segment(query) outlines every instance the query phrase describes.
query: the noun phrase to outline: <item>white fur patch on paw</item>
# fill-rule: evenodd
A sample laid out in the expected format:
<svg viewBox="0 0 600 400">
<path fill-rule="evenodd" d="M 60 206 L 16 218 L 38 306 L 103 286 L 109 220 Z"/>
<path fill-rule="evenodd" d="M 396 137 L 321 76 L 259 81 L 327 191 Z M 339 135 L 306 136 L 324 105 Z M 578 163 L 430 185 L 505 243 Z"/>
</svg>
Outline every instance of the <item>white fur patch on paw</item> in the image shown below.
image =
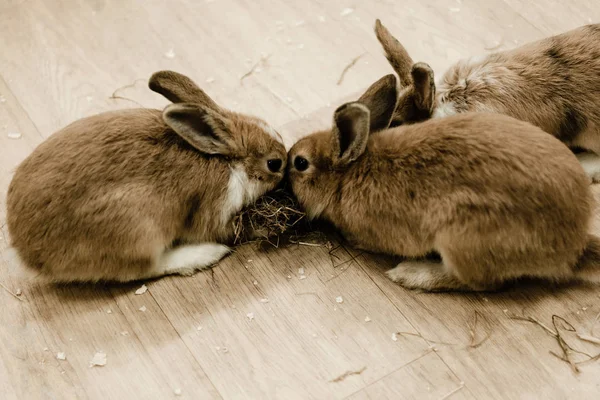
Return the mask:
<svg viewBox="0 0 600 400">
<path fill-rule="evenodd" d="M 590 152 L 585 152 L 576 155 L 579 161 L 587 175 L 591 178 L 592 182 L 596 183 L 600 183 L 600 156 Z"/>
<path fill-rule="evenodd" d="M 199 270 L 212 266 L 220 260 L 232 250 L 225 245 L 214 243 L 202 243 L 204 244 L 186 245 L 180 246 L 166 251 L 161 256 L 159 262 L 159 268 L 166 274 L 176 274 L 189 275 Z"/>
<path fill-rule="evenodd" d="M 427 289 L 431 287 L 432 282 L 435 282 L 440 274 L 439 271 L 434 271 L 432 267 L 428 264 L 419 262 L 402 262 L 392 269 L 386 272 L 386 275 L 393 281 L 411 289 Z M 439 265 L 438 269 L 442 269 L 442 265 Z"/>
</svg>

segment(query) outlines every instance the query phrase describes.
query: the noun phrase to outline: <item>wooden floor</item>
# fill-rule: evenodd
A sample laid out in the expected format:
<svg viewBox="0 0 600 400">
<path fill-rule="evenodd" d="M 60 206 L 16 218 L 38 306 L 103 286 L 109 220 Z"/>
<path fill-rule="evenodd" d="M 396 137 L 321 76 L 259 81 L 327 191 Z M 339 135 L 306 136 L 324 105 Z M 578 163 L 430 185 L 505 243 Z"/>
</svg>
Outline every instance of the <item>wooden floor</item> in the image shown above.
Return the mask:
<svg viewBox="0 0 600 400">
<path fill-rule="evenodd" d="M 533 284 L 494 294 L 429 294 L 407 291 L 387 280 L 382 272 L 394 265 L 391 259 L 360 254 L 342 247 L 331 254 L 326 247 L 298 246 L 263 253 L 247 245 L 210 271 L 191 277 L 171 277 L 147 283 L 148 292 L 136 296 L 138 286 L 64 287 L 43 286 L 23 276 L 7 248 L 8 234 L 4 223 L 6 190 L 14 168 L 50 133 L 78 118 L 106 110 L 138 106 L 163 107 L 167 101 L 146 89 L 146 79 L 157 69 L 173 69 L 192 76 L 219 104 L 261 116 L 280 129 L 288 141 L 330 120 L 333 107 L 390 71 L 371 30 L 375 19 L 379 17 L 402 40 L 415 59 L 429 62 L 439 74 L 456 59 L 516 45 L 600 20 L 598 0 L 498 0 L 350 1 L 182 0 L 174 2 L 151 0 L 3 0 L 0 5 L 0 284 L 0 386 L 2 399 L 163 399 L 167 398 L 336 399 L 597 399 L 600 392 L 600 361 L 578 365 L 579 373 L 551 353 L 563 354 L 555 335 L 533 322 L 511 319 L 512 314 L 533 317 L 553 332 L 552 315 L 563 317 L 572 327 L 554 317 L 560 336 L 573 347 L 593 355 L 600 353 L 600 345 L 581 341 L 576 334 L 591 335 L 600 307 L 600 289 L 591 287 L 547 288 Z M 96 352 L 106 353 L 106 366 L 89 366 Z M 357 56 L 361 57 L 338 84 L 342 71 Z M 571 354 L 574 360 L 586 360 L 586 355 Z"/>
</svg>

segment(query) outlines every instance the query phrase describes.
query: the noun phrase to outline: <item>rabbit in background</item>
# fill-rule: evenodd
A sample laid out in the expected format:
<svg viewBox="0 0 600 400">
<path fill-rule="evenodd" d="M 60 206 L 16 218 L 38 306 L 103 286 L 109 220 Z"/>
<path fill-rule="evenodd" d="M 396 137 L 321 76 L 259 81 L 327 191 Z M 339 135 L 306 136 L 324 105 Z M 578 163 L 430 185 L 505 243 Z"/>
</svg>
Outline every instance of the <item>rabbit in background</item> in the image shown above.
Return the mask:
<svg viewBox="0 0 600 400">
<path fill-rule="evenodd" d="M 233 236 L 232 219 L 237 212 L 277 185 L 283 178 L 287 154 L 279 134 L 261 119 L 227 110 L 219 106 L 189 78 L 171 71 L 159 71 L 149 81 L 150 88 L 173 102 L 162 111 L 151 109 L 131 109 L 104 113 L 79 120 L 58 131 L 39 146 L 18 167 L 9 187 L 7 199 L 7 222 L 12 245 L 24 265 L 50 281 L 63 282 L 131 281 L 173 274 L 188 275 L 214 264 L 231 251 L 227 244 Z"/>
<path fill-rule="evenodd" d="M 372 85 L 358 101 L 344 104 L 334 112 L 332 129 L 316 132 L 298 141 L 288 153 L 288 171 L 293 191 L 310 217 L 327 220 L 337 227 L 350 243 L 363 250 L 409 258 L 387 273 L 392 280 L 410 288 L 429 290 L 495 290 L 512 280 L 524 277 L 540 278 L 557 282 L 572 281 L 600 282 L 600 239 L 589 233 L 594 202 L 587 176 L 572 152 L 557 139 L 531 124 L 501 114 L 487 113 L 466 113 L 388 129 L 395 115 L 399 92 L 395 76 L 389 74 Z M 428 260 L 425 256 L 433 251 L 441 256 L 441 263 Z"/>
<path fill-rule="evenodd" d="M 400 79 L 401 89 L 391 126 L 414 123 L 433 118 L 438 118 L 465 112 L 488 112 L 504 114 L 530 123 L 553 135 L 570 147 L 589 151 L 577 155 L 587 173 L 594 182 L 600 182 L 600 24 L 586 25 L 561 34 L 526 44 L 514 49 L 471 58 L 457 62 L 446 71 L 438 83 L 434 83 L 434 72 L 428 64 L 421 62 L 414 63 L 405 48 L 378 19 L 375 24 L 375 32 L 388 60 Z"/>
</svg>

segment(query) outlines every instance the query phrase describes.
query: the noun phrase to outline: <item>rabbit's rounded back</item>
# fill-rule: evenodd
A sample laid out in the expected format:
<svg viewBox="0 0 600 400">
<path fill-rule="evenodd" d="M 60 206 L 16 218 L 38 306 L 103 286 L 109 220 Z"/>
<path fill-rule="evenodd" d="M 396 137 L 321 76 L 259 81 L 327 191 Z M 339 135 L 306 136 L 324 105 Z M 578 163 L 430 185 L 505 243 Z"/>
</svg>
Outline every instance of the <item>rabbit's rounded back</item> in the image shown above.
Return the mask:
<svg viewBox="0 0 600 400">
<path fill-rule="evenodd" d="M 180 79 L 170 86 L 170 99 L 176 102 L 164 110 L 136 109 L 109 112 L 78 120 L 49 137 L 18 167 L 9 187 L 7 202 L 7 219 L 11 242 L 25 265 L 56 281 L 132 280 L 165 274 L 156 268 L 159 257 L 175 243 L 224 243 L 232 238 L 232 217 L 243 207 L 277 185 L 284 175 L 282 169 L 272 170 L 273 159 L 285 164 L 286 152 L 276 132 L 260 119 L 236 113 L 220 108 L 192 82 L 192 91 L 178 83 L 189 79 L 173 72 L 163 71 L 151 77 L 151 84 L 158 93 L 174 76 Z"/>
<path fill-rule="evenodd" d="M 562 276 L 572 269 L 589 240 L 588 231 L 593 202 L 588 180 L 576 157 L 560 141 L 528 123 L 498 114 L 469 113 L 381 131 L 372 129 L 374 125 L 382 127 L 391 121 L 391 114 L 375 110 L 371 104 L 382 104 L 382 99 L 389 96 L 390 78 L 385 77 L 373 86 L 386 87 L 385 94 L 346 104 L 336 110 L 333 129 L 316 133 L 301 140 L 292 147 L 289 158 L 291 187 L 309 215 L 330 220 L 354 244 L 366 250 L 409 257 L 421 257 L 428 253 L 458 246 L 457 241 L 471 241 L 492 254 L 526 254 L 534 259 L 549 261 L 548 255 L 553 254 L 557 267 L 541 271 L 542 262 L 527 272 L 504 265 L 490 275 L 490 280 L 527 275 Z M 494 263 L 479 256 L 472 263 Z M 502 242 L 492 243 L 492 237 L 504 238 Z M 451 242 L 441 244 L 448 236 Z"/>
</svg>

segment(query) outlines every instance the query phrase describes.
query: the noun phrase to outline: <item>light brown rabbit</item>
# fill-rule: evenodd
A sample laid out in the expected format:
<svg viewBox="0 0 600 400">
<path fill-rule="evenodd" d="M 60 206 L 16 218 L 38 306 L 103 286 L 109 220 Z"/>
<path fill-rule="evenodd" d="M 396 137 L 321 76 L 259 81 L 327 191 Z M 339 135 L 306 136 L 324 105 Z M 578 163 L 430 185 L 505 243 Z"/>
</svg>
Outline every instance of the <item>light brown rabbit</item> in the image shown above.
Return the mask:
<svg viewBox="0 0 600 400">
<path fill-rule="evenodd" d="M 388 129 L 396 104 L 389 99 L 398 95 L 395 76 L 388 75 L 377 82 L 356 102 L 344 104 L 335 111 L 332 129 L 315 133 L 300 140 L 293 146 L 288 155 L 289 175 L 293 191 L 311 218 L 324 218 L 334 224 L 351 243 L 364 250 L 412 258 L 387 272 L 391 279 L 407 287 L 428 290 L 492 290 L 511 280 L 523 277 L 541 278 L 559 282 L 573 280 L 600 282 L 600 239 L 588 233 L 594 201 L 586 175 L 572 152 L 557 139 L 530 124 L 504 115 L 488 113 L 468 113 L 406 126 Z M 441 257 L 441 263 L 428 261 L 421 257 L 436 251 Z"/>
<path fill-rule="evenodd" d="M 375 32 L 388 60 L 399 77 L 402 88 L 391 126 L 411 123 L 470 111 L 501 113 L 533 124 L 556 137 L 572 148 L 579 148 L 594 152 L 595 156 L 583 153 L 578 156 L 588 175 L 595 181 L 600 181 L 600 126 L 600 24 L 587 25 L 558 35 L 527 44 L 514 49 L 459 61 L 446 72 L 438 84 L 434 84 L 434 74 L 428 63 L 414 63 L 406 50 L 377 19 L 375 26 Z"/>
<path fill-rule="evenodd" d="M 86 281 L 129 281 L 175 274 L 187 275 L 214 264 L 231 250 L 226 245 L 233 235 L 232 217 L 246 205 L 277 185 L 283 178 L 287 155 L 280 136 L 261 119 L 232 112 L 220 107 L 187 77 L 171 71 L 160 71 L 151 76 L 149 87 L 174 102 L 162 111 L 151 109 L 134 109 L 109 112 L 76 121 L 54 134 L 38 147 L 17 169 L 8 190 L 8 227 L 13 246 L 26 266 L 52 281 L 61 282 Z"/>
</svg>

